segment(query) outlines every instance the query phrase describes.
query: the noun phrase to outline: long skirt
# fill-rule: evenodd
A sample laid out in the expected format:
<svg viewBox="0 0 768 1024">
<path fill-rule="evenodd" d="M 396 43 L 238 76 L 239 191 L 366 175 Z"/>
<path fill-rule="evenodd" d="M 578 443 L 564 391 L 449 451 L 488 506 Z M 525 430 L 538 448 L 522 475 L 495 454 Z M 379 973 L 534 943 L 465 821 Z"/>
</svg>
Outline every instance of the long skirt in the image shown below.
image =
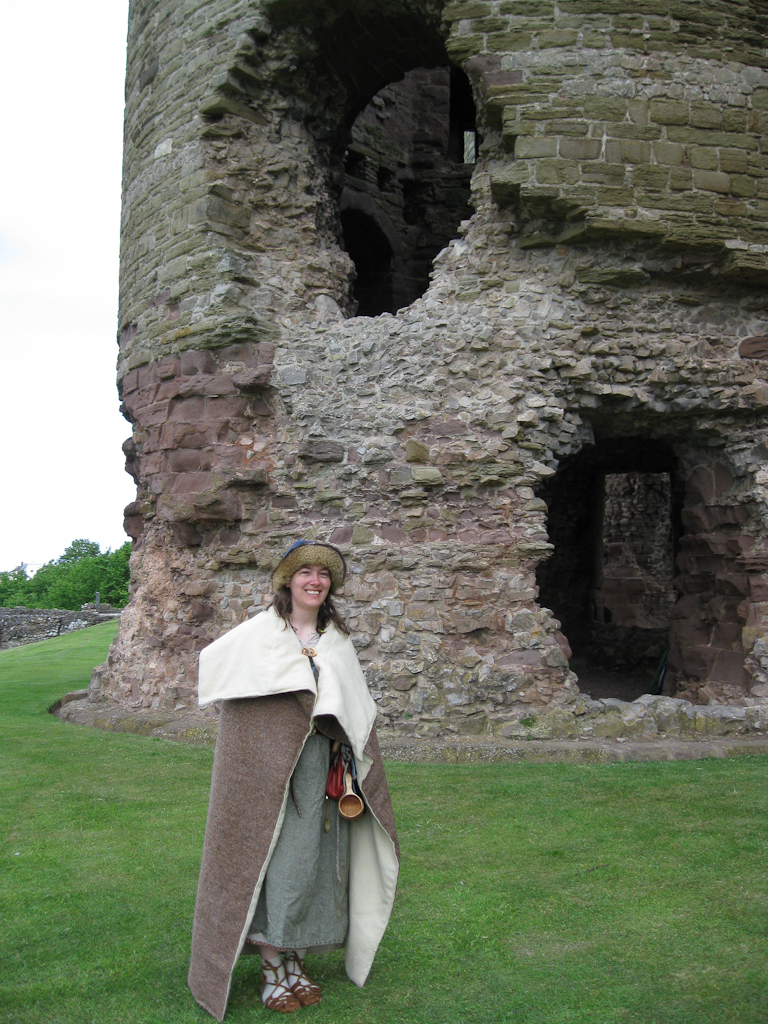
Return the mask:
<svg viewBox="0 0 768 1024">
<path fill-rule="evenodd" d="M 293 775 L 292 794 L 288 798 L 284 820 L 265 878 L 249 930 L 248 941 L 281 949 L 308 949 L 314 953 L 344 945 L 348 926 L 349 822 L 339 816 L 337 801 L 325 799 L 325 787 L 328 773 L 331 741 L 319 732 L 308 737 Z M 325 832 L 326 813 L 330 822 L 330 829 Z"/>
</svg>

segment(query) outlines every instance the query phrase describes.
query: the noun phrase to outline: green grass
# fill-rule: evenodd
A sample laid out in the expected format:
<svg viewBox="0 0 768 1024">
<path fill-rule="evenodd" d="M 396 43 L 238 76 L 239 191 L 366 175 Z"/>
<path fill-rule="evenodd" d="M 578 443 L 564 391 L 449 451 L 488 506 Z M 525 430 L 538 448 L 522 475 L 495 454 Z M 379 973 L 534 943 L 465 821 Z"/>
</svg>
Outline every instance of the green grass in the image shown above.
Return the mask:
<svg viewBox="0 0 768 1024">
<path fill-rule="evenodd" d="M 346 981 L 340 954 L 309 959 L 310 970 L 325 989 L 323 1002 L 296 1018 L 336 1024 L 624 1024 L 764 1024 L 768 1019 L 768 843 L 766 839 L 768 758 L 754 757 L 725 761 L 599 765 L 387 766 L 403 850 L 401 884 L 392 921 L 364 990 Z M 212 1019 L 194 1003 L 186 988 L 189 942 L 212 759 L 212 750 L 67 725 L 47 713 L 48 706 L 65 692 L 86 685 L 93 665 L 102 660 L 116 627 L 111 624 L 0 654 L 0 1020 L 36 1024 L 201 1024 Z M 234 1024 L 278 1019 L 258 1004 L 258 964 L 249 956 L 236 967 L 227 1021 Z"/>
</svg>

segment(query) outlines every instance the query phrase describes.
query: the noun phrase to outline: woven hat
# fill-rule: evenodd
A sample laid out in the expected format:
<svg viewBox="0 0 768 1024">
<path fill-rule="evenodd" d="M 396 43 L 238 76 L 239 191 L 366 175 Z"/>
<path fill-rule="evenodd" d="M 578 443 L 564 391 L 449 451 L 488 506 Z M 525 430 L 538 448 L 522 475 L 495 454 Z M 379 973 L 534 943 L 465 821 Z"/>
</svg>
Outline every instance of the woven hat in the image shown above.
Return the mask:
<svg viewBox="0 0 768 1024">
<path fill-rule="evenodd" d="M 288 585 L 294 573 L 304 565 L 319 565 L 327 569 L 331 576 L 331 592 L 337 590 L 343 583 L 346 573 L 346 563 L 340 551 L 331 545 L 319 542 L 299 540 L 288 549 L 273 574 L 272 586 L 275 593 L 283 586 Z"/>
</svg>

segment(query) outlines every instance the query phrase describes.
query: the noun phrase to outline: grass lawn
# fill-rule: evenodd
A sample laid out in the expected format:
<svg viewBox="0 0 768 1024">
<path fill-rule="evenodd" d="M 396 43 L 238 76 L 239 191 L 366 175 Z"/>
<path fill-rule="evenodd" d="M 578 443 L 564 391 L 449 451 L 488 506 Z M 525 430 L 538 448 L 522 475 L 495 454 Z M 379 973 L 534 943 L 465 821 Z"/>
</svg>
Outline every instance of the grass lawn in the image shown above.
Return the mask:
<svg viewBox="0 0 768 1024">
<path fill-rule="evenodd" d="M 401 884 L 392 921 L 364 990 L 346 981 L 340 954 L 308 960 L 311 974 L 325 987 L 324 1002 L 299 1014 L 321 1024 L 624 1024 L 765 1024 L 768 1019 L 768 758 L 752 757 L 726 761 L 597 765 L 387 766 L 403 850 Z M 195 1005 L 186 987 L 190 931 L 212 763 L 212 750 L 63 724 L 46 711 L 61 694 L 87 684 L 92 666 L 102 661 L 117 626 L 109 624 L 0 654 L 0 1024 L 203 1024 L 213 1019 Z M 247 957 L 236 967 L 227 1021 L 233 1024 L 279 1019 L 259 1005 L 257 958 Z"/>
</svg>

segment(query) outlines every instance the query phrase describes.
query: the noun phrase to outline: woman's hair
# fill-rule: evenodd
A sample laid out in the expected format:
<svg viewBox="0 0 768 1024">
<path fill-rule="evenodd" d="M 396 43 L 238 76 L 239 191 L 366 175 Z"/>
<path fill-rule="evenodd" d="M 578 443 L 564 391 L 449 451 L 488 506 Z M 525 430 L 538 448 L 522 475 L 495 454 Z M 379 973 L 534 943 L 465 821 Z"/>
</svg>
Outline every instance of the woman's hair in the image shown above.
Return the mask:
<svg viewBox="0 0 768 1024">
<path fill-rule="evenodd" d="M 349 636 L 350 630 L 334 603 L 329 592 L 318 611 L 317 623 L 319 632 L 323 633 L 331 622 L 345 636 Z M 286 626 L 290 626 L 290 617 L 292 610 L 292 599 L 290 590 L 288 585 L 282 585 L 268 607 L 273 608 L 284 621 Z"/>
</svg>

